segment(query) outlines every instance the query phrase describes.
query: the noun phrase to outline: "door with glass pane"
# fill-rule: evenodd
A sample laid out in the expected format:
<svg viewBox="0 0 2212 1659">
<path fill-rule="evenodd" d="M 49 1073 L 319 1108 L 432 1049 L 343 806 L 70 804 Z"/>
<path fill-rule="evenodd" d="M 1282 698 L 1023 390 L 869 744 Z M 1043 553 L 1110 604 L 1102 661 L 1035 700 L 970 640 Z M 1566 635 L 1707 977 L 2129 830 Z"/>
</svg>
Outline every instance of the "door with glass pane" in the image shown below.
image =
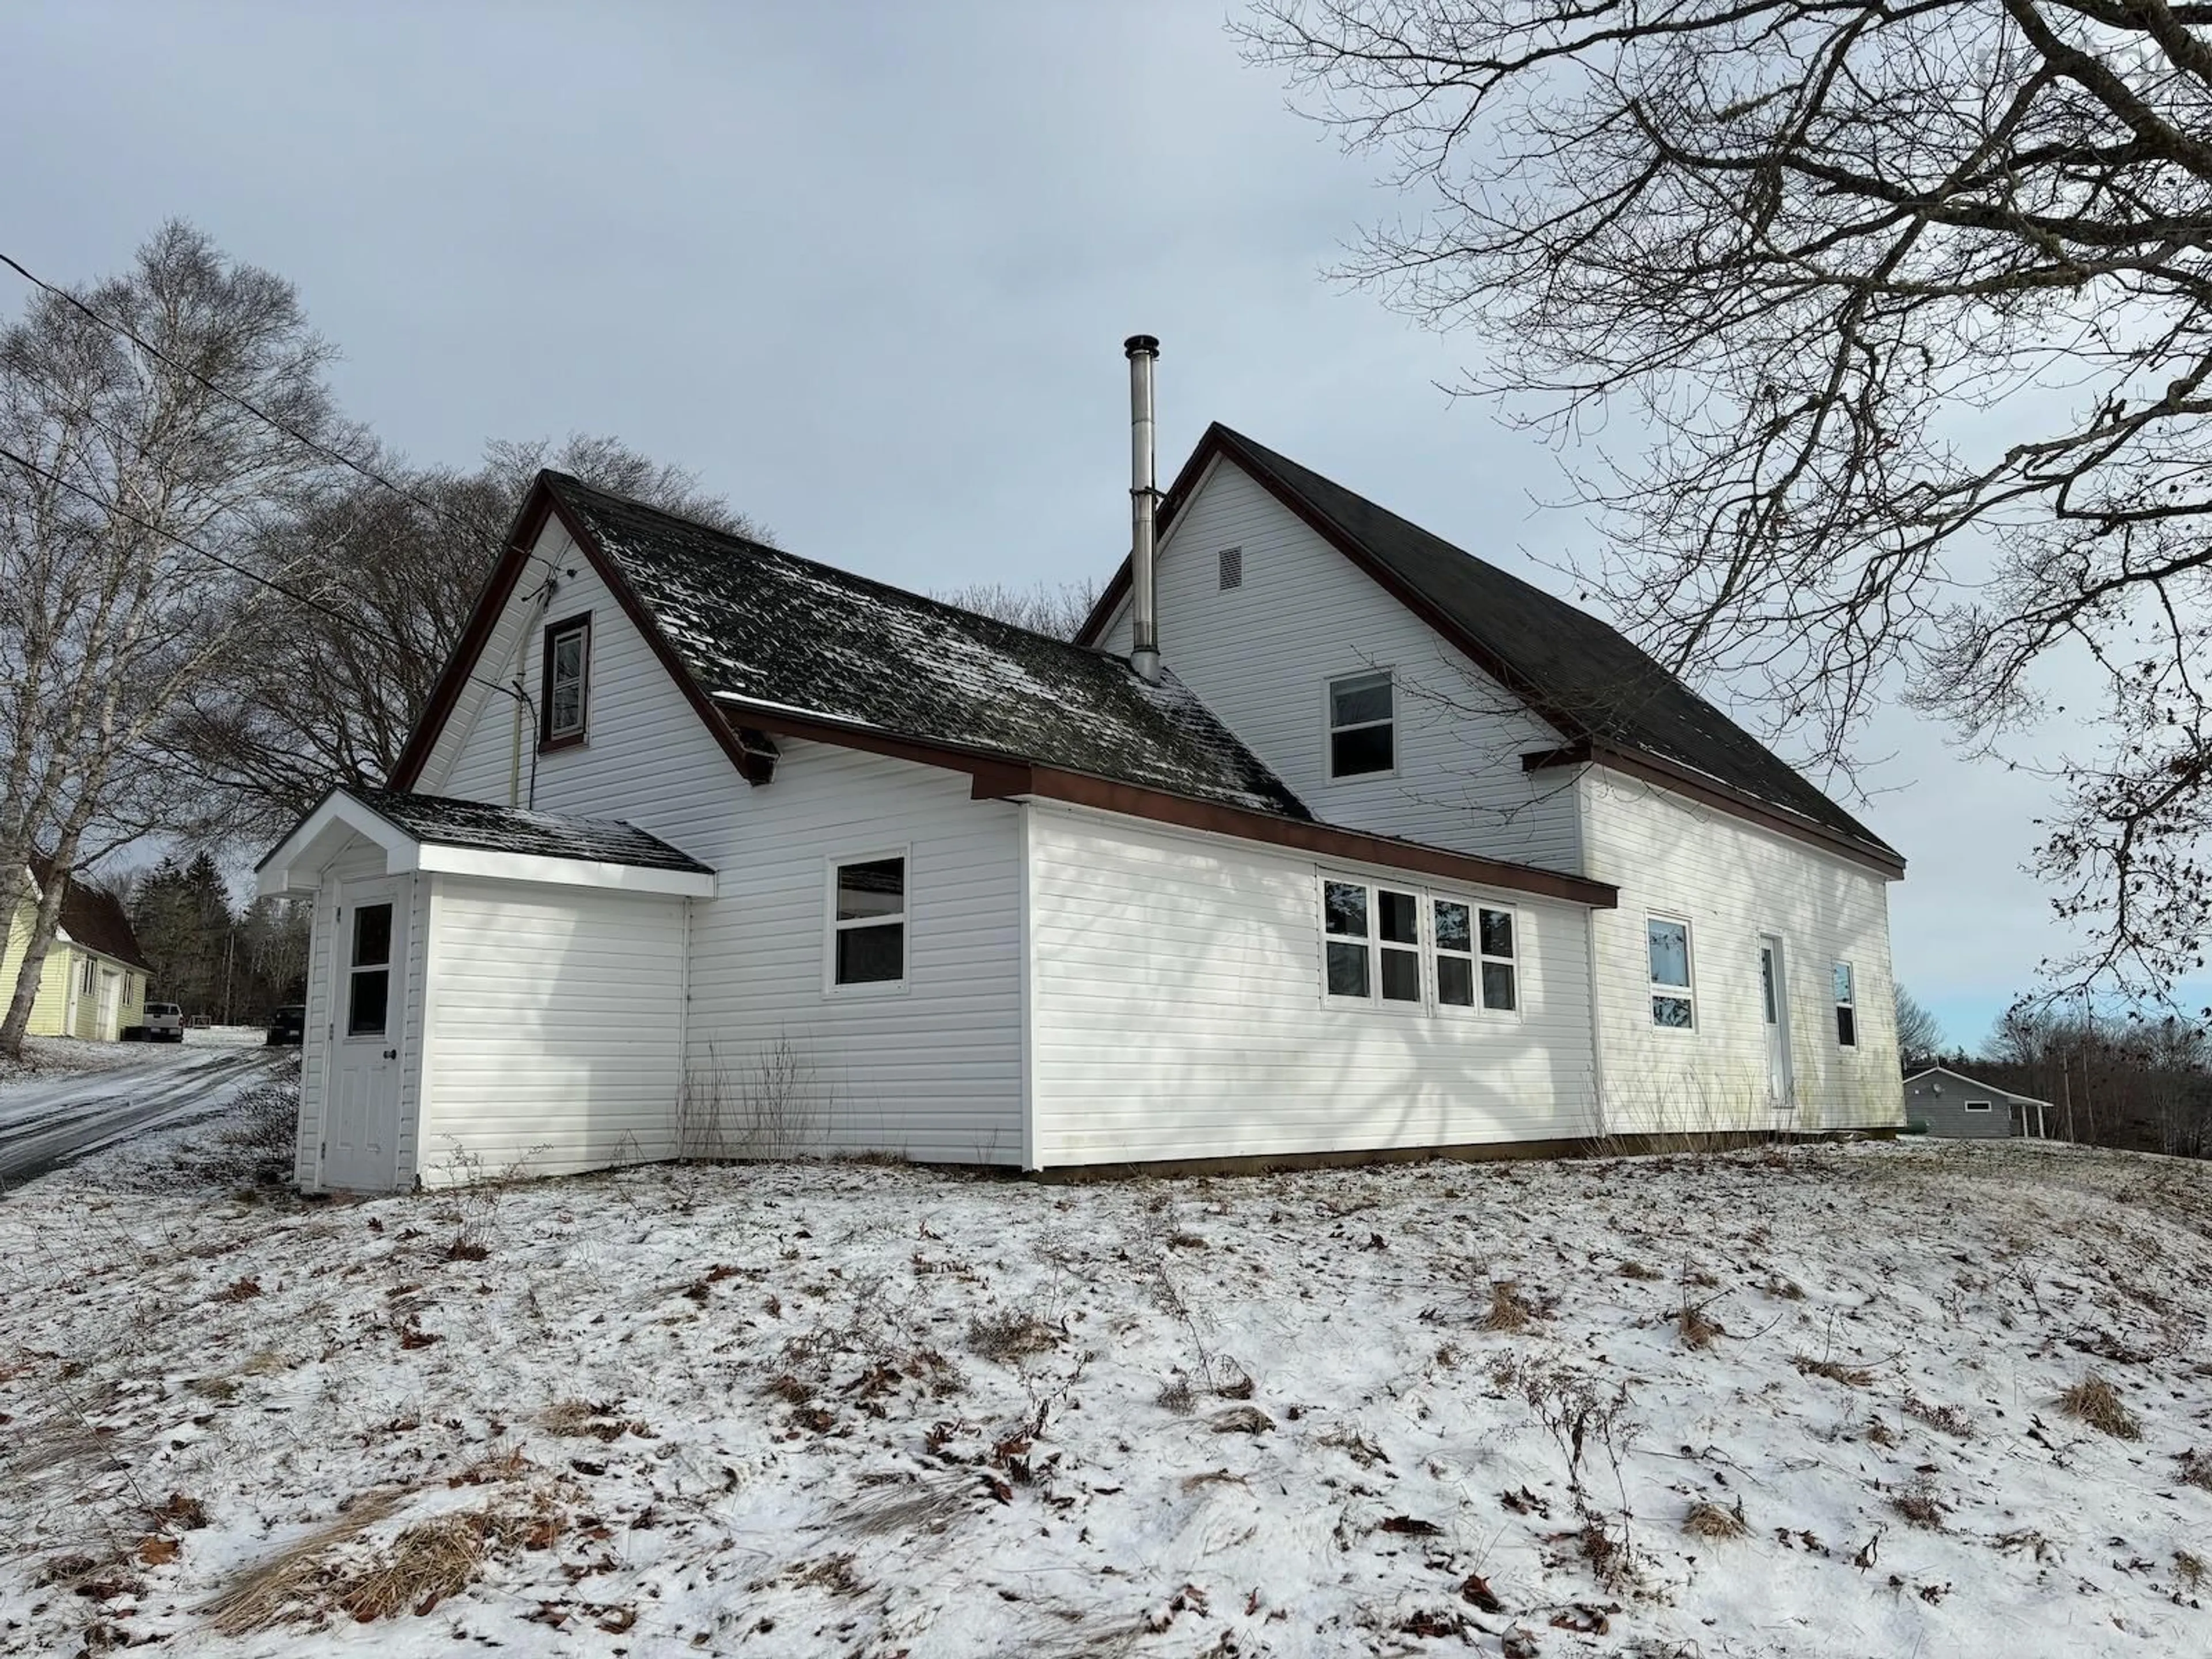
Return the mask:
<svg viewBox="0 0 2212 1659">
<path fill-rule="evenodd" d="M 401 1019 L 405 914 L 398 884 L 387 880 L 343 884 L 333 940 L 331 1077 L 323 1147 L 323 1184 L 343 1190 L 383 1191 L 397 1187 L 396 1151 L 399 1124 Z"/>
<path fill-rule="evenodd" d="M 1794 1079 L 1790 1059 L 1787 991 L 1781 941 L 1775 936 L 1765 936 L 1759 943 L 1759 979 L 1767 1066 L 1769 1104 L 1777 1110 L 1790 1110 L 1795 1104 Z"/>
</svg>

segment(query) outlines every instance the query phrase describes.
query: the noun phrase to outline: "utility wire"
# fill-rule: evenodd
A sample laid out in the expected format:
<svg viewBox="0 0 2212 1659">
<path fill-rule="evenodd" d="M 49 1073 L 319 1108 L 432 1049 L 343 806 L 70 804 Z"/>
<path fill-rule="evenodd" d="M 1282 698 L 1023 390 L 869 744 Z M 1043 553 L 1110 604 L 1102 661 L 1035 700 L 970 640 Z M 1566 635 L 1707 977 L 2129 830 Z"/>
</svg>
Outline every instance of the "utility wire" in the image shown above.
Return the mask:
<svg viewBox="0 0 2212 1659">
<path fill-rule="evenodd" d="M 248 568 L 107 501 L 79 484 L 1 445 L 0 458 L 73 493 L 98 508 L 143 530 L 349 628 L 363 628 L 361 617 L 349 616 L 324 600 Z M 466 678 L 493 691 L 526 702 L 515 690 L 471 672 Z M 380 642 L 393 652 L 405 652 L 409 647 L 388 636 L 380 636 Z"/>
<path fill-rule="evenodd" d="M 125 338 L 168 368 L 188 377 L 313 453 L 383 488 L 473 537 L 478 529 L 450 510 L 413 492 L 360 461 L 317 441 L 186 363 L 182 363 L 122 323 L 100 314 L 74 294 L 37 276 L 13 257 L 0 251 L 0 262 L 40 290 L 63 301 L 94 323 Z M 348 626 L 362 627 L 360 618 L 349 617 L 327 604 L 253 571 L 121 509 L 10 451 L 0 449 L 1 456 L 73 492 L 105 510 Z M 467 679 L 528 705 L 527 696 L 471 672 Z M 396 652 L 408 647 L 386 637 L 382 643 Z"/>
<path fill-rule="evenodd" d="M 161 363 L 215 392 L 314 453 L 401 496 L 427 512 L 471 530 L 457 515 L 414 493 L 365 464 L 325 444 L 270 414 L 246 398 L 228 389 L 200 371 L 167 354 L 123 323 L 101 315 L 72 293 L 39 276 L 12 257 L 0 252 L 0 262 L 43 292 L 60 300 L 96 324 L 127 339 Z"/>
</svg>

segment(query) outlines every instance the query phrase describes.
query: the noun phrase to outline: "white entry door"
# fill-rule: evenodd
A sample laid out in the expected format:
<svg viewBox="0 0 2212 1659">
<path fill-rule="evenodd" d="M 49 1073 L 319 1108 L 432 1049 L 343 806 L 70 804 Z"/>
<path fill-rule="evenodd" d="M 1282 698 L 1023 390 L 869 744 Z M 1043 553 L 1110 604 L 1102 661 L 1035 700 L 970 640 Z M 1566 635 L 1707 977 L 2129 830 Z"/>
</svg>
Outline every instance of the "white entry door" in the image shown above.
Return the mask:
<svg viewBox="0 0 2212 1659">
<path fill-rule="evenodd" d="M 120 1033 L 119 1019 L 121 975 L 116 971 L 102 969 L 100 973 L 97 996 L 97 1019 L 96 1036 L 100 1040 L 111 1041 L 117 1039 Z"/>
<path fill-rule="evenodd" d="M 323 1184 L 347 1191 L 389 1191 L 398 1186 L 396 1152 L 398 1134 L 405 914 L 396 883 L 380 881 L 342 885 L 332 949 L 334 1025 L 322 1171 Z"/>
<path fill-rule="evenodd" d="M 1770 1106 L 1779 1112 L 1795 1109 L 1794 1076 L 1791 1065 L 1786 978 L 1780 939 L 1771 935 L 1762 937 L 1759 946 L 1759 970 Z"/>
</svg>

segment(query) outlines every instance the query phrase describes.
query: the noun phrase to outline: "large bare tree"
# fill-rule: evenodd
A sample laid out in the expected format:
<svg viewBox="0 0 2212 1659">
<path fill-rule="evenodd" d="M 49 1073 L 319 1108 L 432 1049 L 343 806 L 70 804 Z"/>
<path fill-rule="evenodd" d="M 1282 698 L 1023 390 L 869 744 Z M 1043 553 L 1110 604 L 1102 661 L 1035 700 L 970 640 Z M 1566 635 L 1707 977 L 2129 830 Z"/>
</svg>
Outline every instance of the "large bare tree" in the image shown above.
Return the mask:
<svg viewBox="0 0 2212 1659">
<path fill-rule="evenodd" d="M 2212 812 L 2212 4 L 2124 0 L 1264 0 L 1243 31 L 1255 58 L 1288 72 L 1304 104 L 1408 187 L 1415 211 L 1364 236 L 1346 270 L 1429 325 L 1479 329 L 1488 346 L 1467 382 L 1562 439 L 1609 547 L 1578 572 L 1585 587 L 1680 672 L 1725 682 L 1775 738 L 1848 775 L 1854 738 L 1880 702 L 1902 693 L 1984 747 L 2027 731 L 2063 683 L 2095 677 L 2094 750 L 2050 766 L 2059 800 L 2039 866 L 2084 946 L 2052 979 L 2162 995 L 2203 964 L 2212 890 L 2203 850 Z"/>
<path fill-rule="evenodd" d="M 562 442 L 494 441 L 477 470 L 410 469 L 386 456 L 269 526 L 256 551 L 266 564 L 312 580 L 306 599 L 277 598 L 262 609 L 216 673 L 199 682 L 168 730 L 174 756 L 244 836 L 265 838 L 282 831 L 333 782 L 375 786 L 386 782 L 462 630 L 527 489 L 542 466 L 571 473 L 588 483 L 762 541 L 770 533 L 702 487 L 695 473 L 651 459 L 611 438 L 575 434 Z"/>
<path fill-rule="evenodd" d="M 249 579 L 258 539 L 309 484 L 325 459 L 301 440 L 343 441 L 322 375 L 331 351 L 311 331 L 291 286 L 268 272 L 227 261 L 203 233 L 172 222 L 145 243 L 127 271 L 80 291 L 40 290 L 0 333 L 0 914 L 14 914 L 31 854 L 51 857 L 53 867 L 0 1028 L 0 1054 L 18 1054 L 57 922 L 66 874 L 152 830 L 184 829 L 198 800 L 152 738 L 272 590 Z"/>
</svg>

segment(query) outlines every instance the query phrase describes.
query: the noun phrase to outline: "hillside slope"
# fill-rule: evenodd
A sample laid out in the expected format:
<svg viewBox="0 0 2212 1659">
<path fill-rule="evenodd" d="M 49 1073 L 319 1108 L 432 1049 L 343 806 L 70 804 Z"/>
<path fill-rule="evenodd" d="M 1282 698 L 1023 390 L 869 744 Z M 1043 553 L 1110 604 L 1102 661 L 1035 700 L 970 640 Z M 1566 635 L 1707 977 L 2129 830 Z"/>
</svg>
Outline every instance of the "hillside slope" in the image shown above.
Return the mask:
<svg viewBox="0 0 2212 1659">
<path fill-rule="evenodd" d="M 1559 1164 L 1450 1165 L 1068 1188 L 852 1164 L 645 1170 L 490 1192 L 325 1205 L 227 1195 L 231 1170 L 176 1139 L 50 1177 L 1 1200 L 0 1650 L 63 1652 L 150 1640 L 189 1653 L 446 1655 L 460 1638 L 532 1653 L 1327 1655 L 1440 1651 L 1639 1655 L 2160 1654 L 2211 1650 L 2212 1170 L 2118 1154 L 1925 1144 Z"/>
</svg>

